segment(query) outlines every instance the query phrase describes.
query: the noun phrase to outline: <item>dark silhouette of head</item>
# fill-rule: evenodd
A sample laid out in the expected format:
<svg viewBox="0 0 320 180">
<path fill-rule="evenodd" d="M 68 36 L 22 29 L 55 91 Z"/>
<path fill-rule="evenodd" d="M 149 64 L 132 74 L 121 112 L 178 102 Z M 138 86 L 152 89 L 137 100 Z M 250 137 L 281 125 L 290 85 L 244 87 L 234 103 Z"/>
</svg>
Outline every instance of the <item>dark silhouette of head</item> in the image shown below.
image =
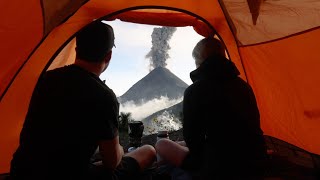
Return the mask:
<svg viewBox="0 0 320 180">
<path fill-rule="evenodd" d="M 217 55 L 225 57 L 225 48 L 222 42 L 221 41 L 215 38 L 211 37 L 207 37 L 199 41 L 193 50 L 192 55 L 195 60 L 196 66 L 199 67 L 201 63 L 203 63 L 207 58 L 212 56 Z"/>
<path fill-rule="evenodd" d="M 80 59 L 89 62 L 98 63 L 104 61 L 108 54 L 112 49 L 114 45 L 114 35 L 113 28 L 109 25 L 105 24 L 100 21 L 96 21 L 81 29 L 76 36 L 76 47 L 77 59 Z"/>
</svg>

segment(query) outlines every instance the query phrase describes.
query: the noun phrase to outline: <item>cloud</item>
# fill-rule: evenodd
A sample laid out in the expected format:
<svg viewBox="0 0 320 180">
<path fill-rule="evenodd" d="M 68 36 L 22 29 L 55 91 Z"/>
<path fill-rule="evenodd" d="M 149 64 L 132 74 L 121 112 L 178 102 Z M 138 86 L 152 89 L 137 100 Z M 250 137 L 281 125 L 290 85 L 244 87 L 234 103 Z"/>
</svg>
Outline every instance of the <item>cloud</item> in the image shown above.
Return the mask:
<svg viewBox="0 0 320 180">
<path fill-rule="evenodd" d="M 141 105 L 135 105 L 132 101 L 124 104 L 120 104 L 120 112 L 130 112 L 133 119 L 136 120 L 141 120 L 150 115 L 156 112 L 172 106 L 181 102 L 183 98 L 184 97 L 182 97 L 178 99 L 171 99 L 171 100 L 167 97 L 166 96 L 162 96 L 162 97 L 151 100 L 146 102 Z M 147 135 L 156 133 L 160 130 L 174 131 L 179 129 L 183 127 L 181 121 L 166 111 L 163 112 L 163 113 L 156 118 L 148 121 L 144 123 L 144 135 Z"/>
<path fill-rule="evenodd" d="M 129 112 L 132 114 L 132 118 L 135 120 L 141 120 L 146 117 L 156 112 L 161 110 L 172 106 L 182 101 L 182 97 L 178 99 L 171 99 L 171 100 L 167 97 L 160 96 L 162 97 L 158 98 L 146 102 L 141 105 L 135 105 L 132 101 L 122 104 L 120 104 L 120 112 Z"/>
<path fill-rule="evenodd" d="M 181 52 L 185 52 L 185 55 L 188 56 L 192 57 L 191 54 L 192 51 L 194 47 L 198 42 L 200 40 L 205 37 L 198 34 L 194 31 L 193 27 L 189 26 L 185 27 L 178 27 L 170 42 L 171 50 L 172 51 Z"/>
<path fill-rule="evenodd" d="M 171 58 L 167 60 L 168 64 L 167 68 L 171 70 L 171 71 L 185 82 L 188 84 L 192 83 L 188 74 L 196 68 L 194 60 L 192 57 L 192 52 L 194 47 L 197 43 L 197 42 L 203 38 L 203 37 L 198 34 L 194 31 L 192 27 L 184 27 L 182 28 L 177 28 L 177 30 L 173 36 L 170 42 L 170 44 L 171 48 L 169 53 Z"/>
<path fill-rule="evenodd" d="M 116 47 L 118 43 L 127 47 L 135 47 L 146 48 L 147 52 L 150 49 L 151 45 L 151 35 L 154 27 L 156 27 L 157 26 L 147 25 L 137 24 L 133 23 L 123 22 L 119 20 L 114 20 L 116 21 L 106 22 L 113 27 L 115 35 L 115 41 Z"/>
</svg>

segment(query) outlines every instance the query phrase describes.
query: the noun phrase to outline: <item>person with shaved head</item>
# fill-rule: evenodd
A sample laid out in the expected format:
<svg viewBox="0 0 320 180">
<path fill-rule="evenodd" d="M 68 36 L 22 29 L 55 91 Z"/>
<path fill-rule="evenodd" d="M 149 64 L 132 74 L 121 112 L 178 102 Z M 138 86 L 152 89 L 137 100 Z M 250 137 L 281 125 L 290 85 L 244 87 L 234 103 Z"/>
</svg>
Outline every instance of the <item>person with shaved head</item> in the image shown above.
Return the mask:
<svg viewBox="0 0 320 180">
<path fill-rule="evenodd" d="M 183 142 L 176 142 L 166 139 L 159 140 L 156 145 L 156 149 L 162 160 L 163 161 L 158 163 L 168 163 L 186 170 L 194 176 L 201 177 L 200 179 L 237 179 L 262 176 L 264 173 L 264 166 L 267 159 L 266 146 L 260 124 L 260 117 L 254 93 L 250 85 L 239 77 L 239 72 L 233 62 L 226 58 L 226 51 L 222 41 L 212 37 L 207 37 L 198 42 L 192 53 L 197 69 L 190 73 L 193 83 L 185 90 L 183 104 Z"/>
</svg>

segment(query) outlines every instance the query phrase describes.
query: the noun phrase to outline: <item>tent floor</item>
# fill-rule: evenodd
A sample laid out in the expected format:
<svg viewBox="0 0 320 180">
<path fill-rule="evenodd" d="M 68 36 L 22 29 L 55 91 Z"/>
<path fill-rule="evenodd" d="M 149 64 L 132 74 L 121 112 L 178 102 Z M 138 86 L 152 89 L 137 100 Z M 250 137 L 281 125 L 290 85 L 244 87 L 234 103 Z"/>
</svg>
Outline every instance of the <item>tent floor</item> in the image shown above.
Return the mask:
<svg viewBox="0 0 320 180">
<path fill-rule="evenodd" d="M 263 180 L 316 180 L 320 179 L 320 156 L 315 154 L 310 153 L 304 150 L 286 142 L 270 136 L 264 136 L 267 144 L 271 162 L 269 167 L 270 167 L 266 176 L 258 179 Z M 146 172 L 146 176 L 141 180 L 169 180 L 172 178 L 169 173 L 165 173 L 157 171 L 157 169 L 153 168 Z M 142 139 L 142 144 L 147 144 L 154 145 L 156 141 L 156 136 L 157 135 L 153 134 L 148 136 L 144 136 Z M 169 135 L 170 139 L 175 140 L 183 140 L 182 130 L 171 132 Z M 128 149 L 128 138 L 121 138 L 120 142 L 124 147 L 124 149 Z M 5 180 L 6 174 L 0 174 L 0 180 Z"/>
<path fill-rule="evenodd" d="M 267 176 L 261 179 L 266 179 L 274 180 L 272 179 L 291 180 L 320 180 L 320 156 L 306 151 L 298 147 L 273 137 L 269 136 L 265 136 L 265 140 L 268 148 L 268 153 L 270 157 L 270 164 L 268 170 Z M 142 138 L 142 144 L 149 144 L 154 145 L 156 141 L 156 135 L 154 134 Z M 178 130 L 169 134 L 170 139 L 175 141 L 178 140 L 183 140 L 182 130 Z M 126 145 L 128 145 L 124 142 L 120 142 Z"/>
</svg>

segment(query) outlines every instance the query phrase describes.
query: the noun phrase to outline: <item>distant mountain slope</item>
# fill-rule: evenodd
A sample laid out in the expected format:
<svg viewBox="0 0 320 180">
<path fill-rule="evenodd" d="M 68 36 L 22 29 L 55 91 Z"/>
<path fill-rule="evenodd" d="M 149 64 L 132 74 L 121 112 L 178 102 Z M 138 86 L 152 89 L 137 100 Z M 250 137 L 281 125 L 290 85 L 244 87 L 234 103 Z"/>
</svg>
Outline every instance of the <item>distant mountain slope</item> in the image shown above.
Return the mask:
<svg viewBox="0 0 320 180">
<path fill-rule="evenodd" d="M 160 130 L 164 130 L 173 131 L 182 128 L 182 102 L 165 109 L 159 111 L 143 119 L 142 121 L 144 125 L 145 129 L 144 130 L 144 134 L 152 134 L 157 132 Z"/>
<path fill-rule="evenodd" d="M 167 96 L 170 99 L 177 99 L 183 96 L 184 90 L 189 86 L 166 68 L 158 67 L 150 72 L 150 73 L 133 85 L 128 91 L 118 98 L 120 103 L 124 103 L 128 101 L 132 101 L 136 104 L 140 104 L 147 101 L 163 96 Z"/>
<path fill-rule="evenodd" d="M 166 111 L 171 115 L 175 116 L 175 117 L 180 119 L 181 121 L 182 111 L 183 102 L 181 102 L 177 104 L 165 109 L 163 109 L 154 113 L 147 117 L 142 120 L 144 123 L 148 123 L 146 122 L 149 121 L 159 116 L 160 115 L 161 115 Z"/>
</svg>

